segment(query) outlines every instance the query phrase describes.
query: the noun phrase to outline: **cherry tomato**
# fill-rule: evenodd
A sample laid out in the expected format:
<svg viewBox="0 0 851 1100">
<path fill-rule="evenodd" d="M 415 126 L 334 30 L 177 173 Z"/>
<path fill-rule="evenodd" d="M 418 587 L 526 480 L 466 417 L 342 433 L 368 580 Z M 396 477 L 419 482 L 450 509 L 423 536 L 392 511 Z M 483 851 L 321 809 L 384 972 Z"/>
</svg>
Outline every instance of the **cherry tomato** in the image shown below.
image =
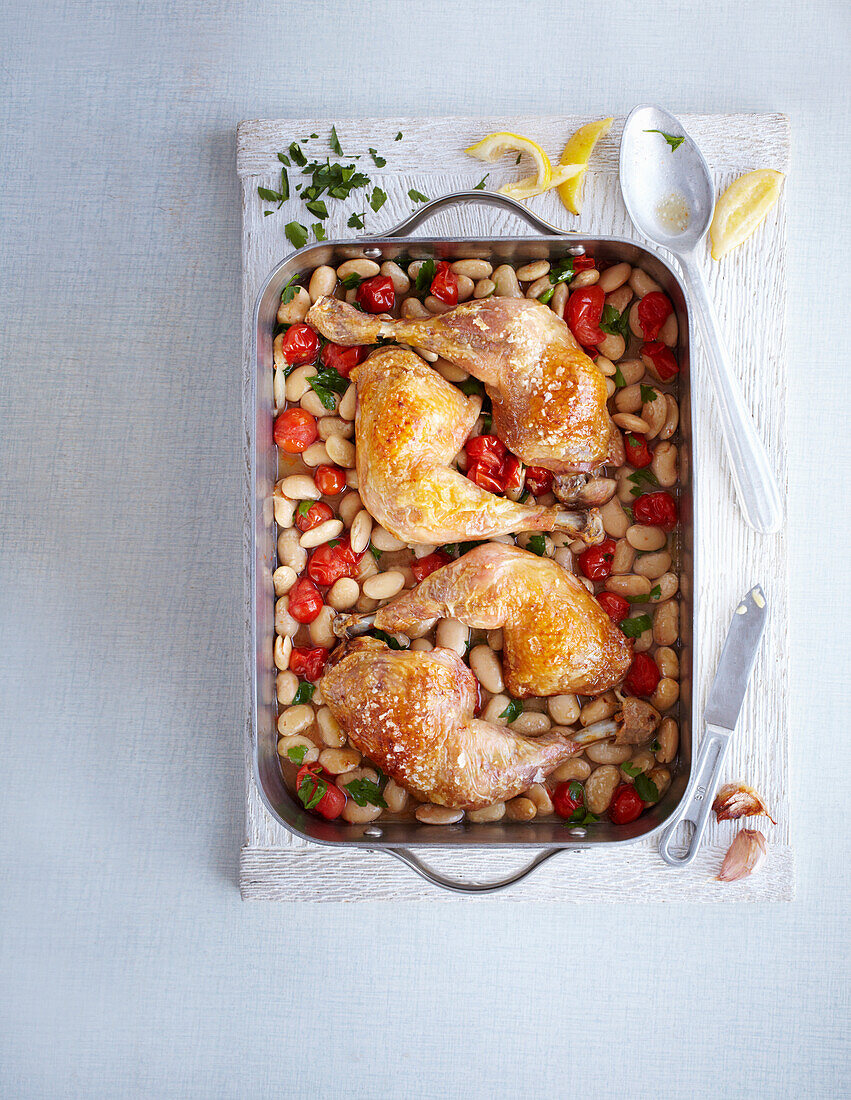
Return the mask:
<svg viewBox="0 0 851 1100">
<path fill-rule="evenodd" d="M 300 531 L 305 532 L 332 518 L 334 514 L 331 508 L 323 502 L 303 502 L 309 503 L 309 507 L 303 512 L 300 507 L 296 510 L 295 522 Z"/>
<path fill-rule="evenodd" d="M 342 492 L 346 485 L 346 475 L 344 470 L 337 466 L 321 464 L 314 470 L 314 482 L 321 493 L 326 496 L 335 496 Z"/>
<path fill-rule="evenodd" d="M 661 292 L 655 291 L 647 294 L 639 302 L 637 309 L 638 320 L 646 341 L 656 341 L 661 327 L 673 310 L 670 300 Z"/>
<path fill-rule="evenodd" d="M 676 502 L 670 494 L 664 491 L 658 491 L 640 496 L 635 502 L 633 509 L 633 514 L 635 522 L 642 525 L 661 527 L 664 531 L 672 531 L 676 525 L 678 517 L 678 511 Z"/>
<path fill-rule="evenodd" d="M 436 274 L 430 286 L 430 294 L 445 304 L 455 306 L 458 301 L 458 278 L 451 270 L 449 263 L 441 261 L 437 264 Z"/>
<path fill-rule="evenodd" d="M 303 765 L 299 770 L 296 779 L 296 790 L 301 801 L 307 807 L 317 795 L 321 796 L 317 802 L 309 807 L 311 811 L 331 821 L 339 817 L 347 801 L 346 795 L 334 782 L 334 777 L 317 763 Z"/>
<path fill-rule="evenodd" d="M 579 788 L 573 787 L 576 792 L 576 798 L 571 793 L 570 787 L 579 781 L 572 781 L 559 784 L 552 793 L 552 800 L 555 813 L 564 818 L 568 818 L 578 809 L 584 806 L 584 797 L 581 786 Z"/>
<path fill-rule="evenodd" d="M 631 784 L 622 783 L 616 790 L 608 810 L 609 816 L 613 823 L 620 825 L 631 823 L 639 817 L 644 808 L 643 802 Z"/>
<path fill-rule="evenodd" d="M 313 581 L 307 578 L 299 578 L 290 590 L 288 598 L 288 609 L 291 616 L 299 623 L 306 624 L 314 621 L 321 611 L 323 604 L 322 596 Z"/>
<path fill-rule="evenodd" d="M 336 371 L 342 376 L 347 378 L 351 370 L 366 357 L 368 350 L 365 346 L 360 345 L 348 347 L 333 343 L 328 343 L 322 348 L 320 359 L 323 365 Z"/>
<path fill-rule="evenodd" d="M 322 676 L 329 651 L 321 646 L 316 647 L 294 646 L 291 652 L 289 663 L 289 670 L 299 677 L 314 682 L 318 681 Z"/>
<path fill-rule="evenodd" d="M 609 616 L 614 623 L 619 624 L 629 613 L 630 609 L 630 605 L 628 600 L 618 594 L 606 592 L 601 592 L 596 597 L 599 603 Z"/>
<path fill-rule="evenodd" d="M 507 454 L 502 463 L 500 471 L 500 479 L 504 492 L 511 490 L 519 491 L 523 488 L 525 479 L 524 469 L 522 463 L 513 454 Z"/>
<path fill-rule="evenodd" d="M 480 487 L 492 493 L 498 494 L 503 492 L 503 487 L 499 475 L 499 467 L 493 469 L 487 459 L 471 461 L 468 465 L 465 475 Z"/>
<path fill-rule="evenodd" d="M 606 336 L 599 327 L 605 303 L 605 293 L 599 286 L 595 285 L 574 291 L 569 298 L 565 319 L 576 340 L 584 346 L 598 345 Z"/>
<path fill-rule="evenodd" d="M 650 360 L 660 380 L 666 382 L 673 378 L 679 371 L 679 367 L 671 349 L 657 340 L 643 344 L 640 350 L 641 357 Z"/>
<path fill-rule="evenodd" d="M 646 437 L 640 434 L 626 433 L 624 439 L 626 459 L 627 464 L 637 469 L 646 467 L 651 464 L 653 456 L 647 444 Z"/>
<path fill-rule="evenodd" d="M 573 262 L 574 272 L 577 273 L 595 268 L 596 264 L 594 258 L 586 255 L 573 257 Z"/>
<path fill-rule="evenodd" d="M 329 542 L 320 546 L 310 555 L 307 568 L 308 576 L 318 585 L 329 586 L 339 579 L 354 576 L 363 555 L 355 553 L 351 548 L 348 537 L 333 546 Z"/>
<path fill-rule="evenodd" d="M 659 670 L 653 657 L 646 653 L 639 653 L 634 656 L 633 661 L 625 681 L 627 687 L 634 694 L 640 696 L 650 696 L 654 691 L 661 677 Z"/>
<path fill-rule="evenodd" d="M 490 465 L 495 469 L 499 467 L 507 452 L 507 448 L 496 435 L 480 435 L 468 440 L 464 448 L 468 458 L 476 460 L 484 460 L 486 465 Z"/>
<path fill-rule="evenodd" d="M 606 539 L 601 544 L 589 547 L 578 556 L 579 567 L 584 576 L 591 580 L 603 580 L 610 576 L 612 568 L 612 562 L 616 547 L 614 540 Z"/>
<path fill-rule="evenodd" d="M 284 335 L 281 347 L 284 358 L 291 365 L 301 365 L 314 362 L 320 350 L 320 341 L 315 331 L 305 323 L 297 323 L 290 326 Z"/>
<path fill-rule="evenodd" d="M 275 443 L 284 451 L 288 453 L 300 453 L 307 449 L 318 437 L 318 432 L 316 420 L 308 411 L 296 406 L 287 409 L 275 419 L 273 432 Z"/>
<path fill-rule="evenodd" d="M 535 497 L 542 495 L 550 490 L 553 482 L 553 473 L 545 468 L 538 466 L 527 466 L 525 473 L 525 485 Z"/>
<path fill-rule="evenodd" d="M 395 293 L 392 281 L 389 277 L 380 275 L 363 281 L 358 288 L 356 295 L 356 300 L 366 312 L 375 314 L 390 311 L 393 307 L 395 299 Z"/>
<path fill-rule="evenodd" d="M 418 583 L 444 565 L 448 563 L 451 559 L 446 553 L 438 551 L 412 562 L 411 570 Z"/>
</svg>

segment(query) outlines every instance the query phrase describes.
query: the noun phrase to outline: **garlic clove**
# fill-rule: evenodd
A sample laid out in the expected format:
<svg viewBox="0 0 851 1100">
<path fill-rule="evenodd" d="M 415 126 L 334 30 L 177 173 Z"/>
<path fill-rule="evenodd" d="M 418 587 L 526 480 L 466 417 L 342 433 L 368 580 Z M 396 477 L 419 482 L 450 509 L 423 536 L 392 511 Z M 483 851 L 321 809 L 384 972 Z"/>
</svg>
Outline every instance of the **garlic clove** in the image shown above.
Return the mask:
<svg viewBox="0 0 851 1100">
<path fill-rule="evenodd" d="M 777 824 L 769 813 L 761 796 L 752 788 L 740 783 L 730 783 L 721 787 L 716 796 L 712 806 L 718 821 L 727 820 L 735 820 L 745 816 L 756 816 L 765 814 L 773 824 Z"/>
<path fill-rule="evenodd" d="M 717 880 L 723 882 L 731 882 L 747 877 L 759 869 L 767 856 L 768 848 L 766 839 L 759 830 L 742 829 L 735 837 L 723 861 Z"/>
</svg>

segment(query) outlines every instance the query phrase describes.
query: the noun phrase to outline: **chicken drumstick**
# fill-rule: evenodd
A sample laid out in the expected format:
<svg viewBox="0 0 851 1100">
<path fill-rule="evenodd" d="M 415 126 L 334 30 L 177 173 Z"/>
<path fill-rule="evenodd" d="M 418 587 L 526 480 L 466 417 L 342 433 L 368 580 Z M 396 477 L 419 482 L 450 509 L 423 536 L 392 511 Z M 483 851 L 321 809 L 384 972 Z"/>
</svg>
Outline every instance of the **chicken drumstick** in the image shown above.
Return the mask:
<svg viewBox="0 0 851 1100">
<path fill-rule="evenodd" d="M 359 622 L 373 624 L 384 632 L 420 635 L 440 618 L 451 617 L 477 629 L 503 629 L 503 666 L 506 689 L 514 698 L 540 697 L 567 693 L 600 694 L 622 681 L 632 661 L 632 645 L 581 583 L 551 560 L 503 543 L 491 543 L 480 546 L 430 574 L 417 587 L 404 593 L 369 616 L 350 616 L 340 626 L 356 634 Z"/>
<path fill-rule="evenodd" d="M 510 799 L 544 777 L 577 751 L 577 745 L 564 733 L 551 731 L 533 739 L 473 718 L 477 697 L 477 680 L 453 650 L 439 649 L 429 651 L 393 651 L 376 639 L 359 639 L 337 648 L 321 681 L 324 700 L 353 745 L 398 783 L 421 798 L 446 807 L 473 809 Z"/>
<path fill-rule="evenodd" d="M 335 298 L 322 297 L 311 308 L 305 320 L 330 340 L 346 345 L 374 343 L 380 338 L 388 338 L 436 353 L 481 380 L 493 402 L 494 431 L 525 463 L 542 466 L 559 473 L 588 472 L 607 460 L 613 429 L 606 407 L 607 394 L 604 376 L 578 345 L 567 325 L 549 308 L 534 300 L 497 297 L 463 303 L 443 315 L 413 320 L 386 320 L 366 315 Z"/>
<path fill-rule="evenodd" d="M 604 538 L 598 511 L 572 512 L 541 506 L 520 504 L 485 491 L 450 465 L 480 414 L 480 399 L 467 397 L 437 374 L 415 353 L 395 347 L 378 349 L 350 373 L 357 387 L 356 428 L 356 456 L 359 491 L 365 507 L 388 531 L 404 541 L 434 544 L 484 538 L 525 530 L 563 530 L 591 544 Z"/>
</svg>

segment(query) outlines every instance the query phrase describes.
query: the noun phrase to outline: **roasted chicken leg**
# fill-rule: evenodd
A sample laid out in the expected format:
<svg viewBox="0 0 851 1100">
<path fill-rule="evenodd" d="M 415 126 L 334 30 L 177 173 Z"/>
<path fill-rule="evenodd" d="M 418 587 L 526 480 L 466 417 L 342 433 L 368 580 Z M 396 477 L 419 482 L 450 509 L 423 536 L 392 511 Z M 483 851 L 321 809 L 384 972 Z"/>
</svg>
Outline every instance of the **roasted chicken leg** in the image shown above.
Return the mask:
<svg viewBox="0 0 851 1100">
<path fill-rule="evenodd" d="M 350 372 L 357 388 L 356 425 L 356 460 L 360 495 L 370 514 L 402 541 L 433 544 L 477 539 L 526 530 L 563 530 L 589 543 L 602 541 L 603 531 L 598 512 L 569 512 L 548 507 L 520 504 L 485 491 L 450 465 L 479 416 L 480 399 L 468 397 L 437 374 L 416 353 L 393 346 L 377 350 Z"/>
<path fill-rule="evenodd" d="M 516 698 L 539 697 L 567 693 L 600 694 L 624 679 L 632 659 L 632 645 L 582 584 L 554 561 L 502 543 L 486 543 L 430 574 L 421 583 L 379 609 L 366 620 L 385 632 L 420 635 L 440 618 L 455 618 L 477 629 L 503 629 L 503 671 L 507 691 Z M 356 633 L 360 616 L 352 616 L 341 624 Z"/>
<path fill-rule="evenodd" d="M 481 380 L 492 400 L 494 431 L 522 461 L 561 473 L 587 472 L 607 461 L 613 429 L 606 407 L 607 394 L 604 376 L 578 345 L 566 323 L 549 308 L 534 300 L 497 297 L 467 302 L 441 315 L 415 320 L 388 320 L 366 315 L 336 299 L 323 296 L 310 309 L 306 321 L 329 339 L 344 345 L 373 343 L 385 337 L 436 353 Z"/>
<path fill-rule="evenodd" d="M 578 750 L 574 742 L 563 733 L 551 731 L 533 739 L 474 718 L 478 685 L 472 673 L 452 650 L 394 651 L 375 639 L 358 639 L 336 649 L 321 682 L 324 700 L 353 745 L 398 783 L 418 797 L 447 807 L 473 809 L 510 799 L 542 779 Z"/>
</svg>

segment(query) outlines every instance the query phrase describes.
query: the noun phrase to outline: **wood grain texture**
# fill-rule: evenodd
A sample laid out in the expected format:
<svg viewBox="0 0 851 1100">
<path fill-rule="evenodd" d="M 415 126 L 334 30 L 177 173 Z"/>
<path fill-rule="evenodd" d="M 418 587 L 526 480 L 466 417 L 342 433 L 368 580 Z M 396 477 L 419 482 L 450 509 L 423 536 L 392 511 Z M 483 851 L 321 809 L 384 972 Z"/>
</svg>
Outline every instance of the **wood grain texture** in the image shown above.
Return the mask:
<svg viewBox="0 0 851 1100">
<path fill-rule="evenodd" d="M 621 852 L 606 851 L 558 856 L 505 896 L 582 900 L 788 900 L 794 896 L 794 861 L 791 845 L 788 791 L 788 587 L 786 534 L 764 538 L 747 528 L 738 512 L 708 381 L 701 374 L 699 352 L 693 383 L 696 461 L 698 471 L 701 578 L 698 606 L 699 663 L 696 690 L 702 710 L 736 601 L 756 580 L 762 583 L 773 610 L 726 768 L 727 779 L 743 778 L 762 792 L 779 824 L 767 830 L 771 856 L 759 875 L 730 889 L 715 884 L 710 876 L 739 827 L 733 822 L 711 823 L 701 856 L 690 869 L 675 871 L 661 863 L 652 838 Z M 413 205 L 406 192 L 413 186 L 432 197 L 473 186 L 489 169 L 488 189 L 516 176 L 517 169 L 477 164 L 459 151 L 493 129 L 510 129 L 536 138 L 553 156 L 559 153 L 566 136 L 588 118 L 552 116 L 490 119 L 356 120 L 335 123 L 345 153 L 366 155 L 369 173 L 389 195 L 377 216 L 367 208 L 366 232 L 377 236 L 407 216 Z M 703 259 L 711 291 L 734 355 L 745 395 L 786 498 L 785 393 L 786 208 L 783 196 L 756 236 L 718 265 Z M 246 734 L 246 838 L 239 881 L 245 898 L 374 900 L 378 897 L 433 897 L 440 893 L 384 854 L 322 848 L 297 839 L 268 817 L 250 774 L 250 734 Z M 272 266 L 292 250 L 282 232 L 286 220 L 305 220 L 303 204 L 292 198 L 279 213 L 265 218 L 256 185 L 275 186 L 281 170 L 276 154 L 294 140 L 316 131 L 321 138 L 305 144 L 305 152 L 324 157 L 330 123 L 315 120 L 245 121 L 238 130 L 237 165 L 243 188 L 243 386 L 252 371 L 250 318 L 258 287 Z M 687 130 L 699 141 L 721 189 L 742 172 L 760 167 L 789 168 L 789 122 L 782 114 L 682 116 Z M 572 218 L 552 193 L 534 200 L 532 210 L 564 229 L 637 238 L 620 199 L 616 166 L 622 119 L 617 119 L 609 138 L 599 145 L 587 182 L 582 218 Z M 513 215 L 481 208 L 442 213 L 418 229 L 416 235 L 495 236 L 529 232 Z M 469 851 L 452 857 L 458 876 L 484 880 L 501 875 L 505 853 Z M 362 193 L 352 201 L 332 204 L 326 230 L 328 238 L 349 238 L 348 214 L 367 205 Z M 375 170 L 366 154 L 371 146 L 388 159 L 386 167 Z M 251 547 L 247 521 L 244 539 L 247 569 Z M 428 861 L 442 858 L 438 849 L 428 851 Z M 571 876 L 558 872 L 571 859 Z M 244 492 L 250 491 L 246 461 Z"/>
</svg>

